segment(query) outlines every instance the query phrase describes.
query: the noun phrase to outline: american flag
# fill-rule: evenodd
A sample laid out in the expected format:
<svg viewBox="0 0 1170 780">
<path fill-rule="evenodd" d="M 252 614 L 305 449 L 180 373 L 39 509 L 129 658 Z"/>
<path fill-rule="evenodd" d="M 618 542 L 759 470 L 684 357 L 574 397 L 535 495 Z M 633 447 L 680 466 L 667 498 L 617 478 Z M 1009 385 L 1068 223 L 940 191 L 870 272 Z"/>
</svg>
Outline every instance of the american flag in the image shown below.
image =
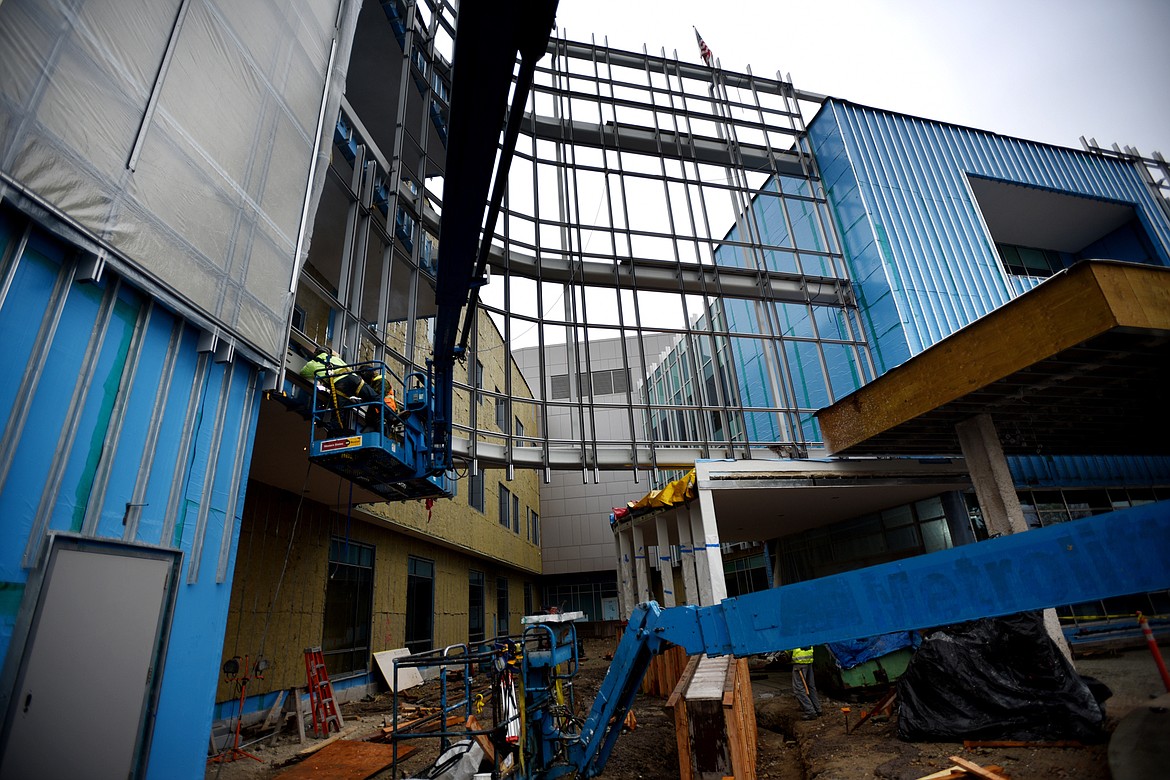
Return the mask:
<svg viewBox="0 0 1170 780">
<path fill-rule="evenodd" d="M 700 52 L 701 57 L 705 64 L 712 67 L 713 61 L 713 54 L 697 30 L 697 28 L 692 28 L 694 29 Z"/>
</svg>

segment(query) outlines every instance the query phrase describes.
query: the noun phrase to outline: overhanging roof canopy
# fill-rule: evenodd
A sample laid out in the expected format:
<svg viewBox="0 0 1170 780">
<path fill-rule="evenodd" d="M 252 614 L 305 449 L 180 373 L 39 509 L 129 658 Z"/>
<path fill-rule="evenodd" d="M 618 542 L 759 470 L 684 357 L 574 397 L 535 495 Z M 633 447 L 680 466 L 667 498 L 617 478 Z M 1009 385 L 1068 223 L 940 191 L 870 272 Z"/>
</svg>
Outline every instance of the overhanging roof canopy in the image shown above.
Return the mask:
<svg viewBox="0 0 1170 780">
<path fill-rule="evenodd" d="M 981 413 L 991 414 L 1006 454 L 1170 454 L 1170 276 L 1170 269 L 1109 261 L 1083 261 L 977 321 L 817 414 L 829 452 L 834 454 L 947 455 L 961 452 L 954 425 Z"/>
</svg>

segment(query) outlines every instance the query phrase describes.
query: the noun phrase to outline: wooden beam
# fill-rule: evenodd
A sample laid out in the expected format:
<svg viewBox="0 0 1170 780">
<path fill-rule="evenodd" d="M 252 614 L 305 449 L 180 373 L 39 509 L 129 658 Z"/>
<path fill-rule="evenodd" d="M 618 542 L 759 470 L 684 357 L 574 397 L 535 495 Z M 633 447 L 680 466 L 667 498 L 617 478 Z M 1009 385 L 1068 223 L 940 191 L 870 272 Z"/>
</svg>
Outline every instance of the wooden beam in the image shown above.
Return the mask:
<svg viewBox="0 0 1170 780">
<path fill-rule="evenodd" d="M 1079 263 L 936 344 L 843 399 L 817 413 L 829 453 L 837 453 L 1081 343 L 1118 327 L 1159 332 L 1170 331 L 1170 269 L 1104 261 Z"/>
</svg>

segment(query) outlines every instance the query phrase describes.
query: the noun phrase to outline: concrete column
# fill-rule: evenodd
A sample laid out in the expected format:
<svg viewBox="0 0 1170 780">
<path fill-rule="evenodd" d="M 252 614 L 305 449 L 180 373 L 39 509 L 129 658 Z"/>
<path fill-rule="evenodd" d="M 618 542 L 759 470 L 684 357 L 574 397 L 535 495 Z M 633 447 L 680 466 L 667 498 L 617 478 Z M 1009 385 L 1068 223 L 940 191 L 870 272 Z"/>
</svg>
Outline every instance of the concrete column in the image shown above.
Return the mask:
<svg viewBox="0 0 1170 780">
<path fill-rule="evenodd" d="M 616 535 L 616 539 L 618 551 L 617 558 L 617 574 L 619 598 L 619 604 L 622 620 L 628 620 L 631 616 L 635 602 L 635 598 L 633 585 L 632 548 L 631 536 L 628 530 L 619 530 Z"/>
<path fill-rule="evenodd" d="M 690 507 L 692 534 L 696 555 L 696 567 L 701 606 L 717 604 L 727 597 L 720 544 L 712 497 L 709 491 L 699 490 L 698 507 L 693 501 Z"/>
<path fill-rule="evenodd" d="M 1008 465 L 990 415 L 982 414 L 955 425 L 960 444 L 988 530 L 991 535 L 1003 535 L 1028 530 L 1018 499 Z"/>
<path fill-rule="evenodd" d="M 685 603 L 689 605 L 699 606 L 699 600 L 690 516 L 690 507 L 684 506 L 675 510 L 675 521 L 679 539 L 680 557 L 680 564 L 683 579 Z"/>
<path fill-rule="evenodd" d="M 1028 530 L 1006 459 L 990 414 L 981 414 L 956 425 L 956 431 L 970 474 L 989 535 L 1007 535 Z M 1071 650 L 1063 633 L 1054 608 L 1043 611 L 1047 633 L 1064 655 L 1071 661 Z"/>
<path fill-rule="evenodd" d="M 674 585 L 673 568 L 671 563 L 670 546 L 670 540 L 668 528 L 667 513 L 661 513 L 655 519 L 658 560 L 662 586 L 662 607 L 667 608 L 676 606 L 674 591 Z"/>
<path fill-rule="evenodd" d="M 647 552 L 645 544 L 643 529 L 635 524 L 632 528 L 632 541 L 634 558 L 635 583 L 637 603 L 641 604 L 651 600 L 652 598 L 649 580 L 649 568 L 647 564 Z"/>
</svg>

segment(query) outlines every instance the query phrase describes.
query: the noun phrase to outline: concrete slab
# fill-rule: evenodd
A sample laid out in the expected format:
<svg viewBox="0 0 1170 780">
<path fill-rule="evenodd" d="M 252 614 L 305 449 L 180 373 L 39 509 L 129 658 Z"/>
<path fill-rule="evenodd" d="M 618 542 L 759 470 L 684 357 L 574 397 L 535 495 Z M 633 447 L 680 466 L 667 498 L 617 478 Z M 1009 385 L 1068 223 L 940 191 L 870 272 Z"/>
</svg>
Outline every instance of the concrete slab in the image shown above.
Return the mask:
<svg viewBox="0 0 1170 780">
<path fill-rule="evenodd" d="M 1108 750 L 1108 763 L 1113 780 L 1146 780 L 1150 778 L 1165 776 L 1166 767 L 1170 765 L 1170 692 L 1153 700 L 1147 705 L 1135 709 L 1121 721 L 1110 739 Z"/>
</svg>

